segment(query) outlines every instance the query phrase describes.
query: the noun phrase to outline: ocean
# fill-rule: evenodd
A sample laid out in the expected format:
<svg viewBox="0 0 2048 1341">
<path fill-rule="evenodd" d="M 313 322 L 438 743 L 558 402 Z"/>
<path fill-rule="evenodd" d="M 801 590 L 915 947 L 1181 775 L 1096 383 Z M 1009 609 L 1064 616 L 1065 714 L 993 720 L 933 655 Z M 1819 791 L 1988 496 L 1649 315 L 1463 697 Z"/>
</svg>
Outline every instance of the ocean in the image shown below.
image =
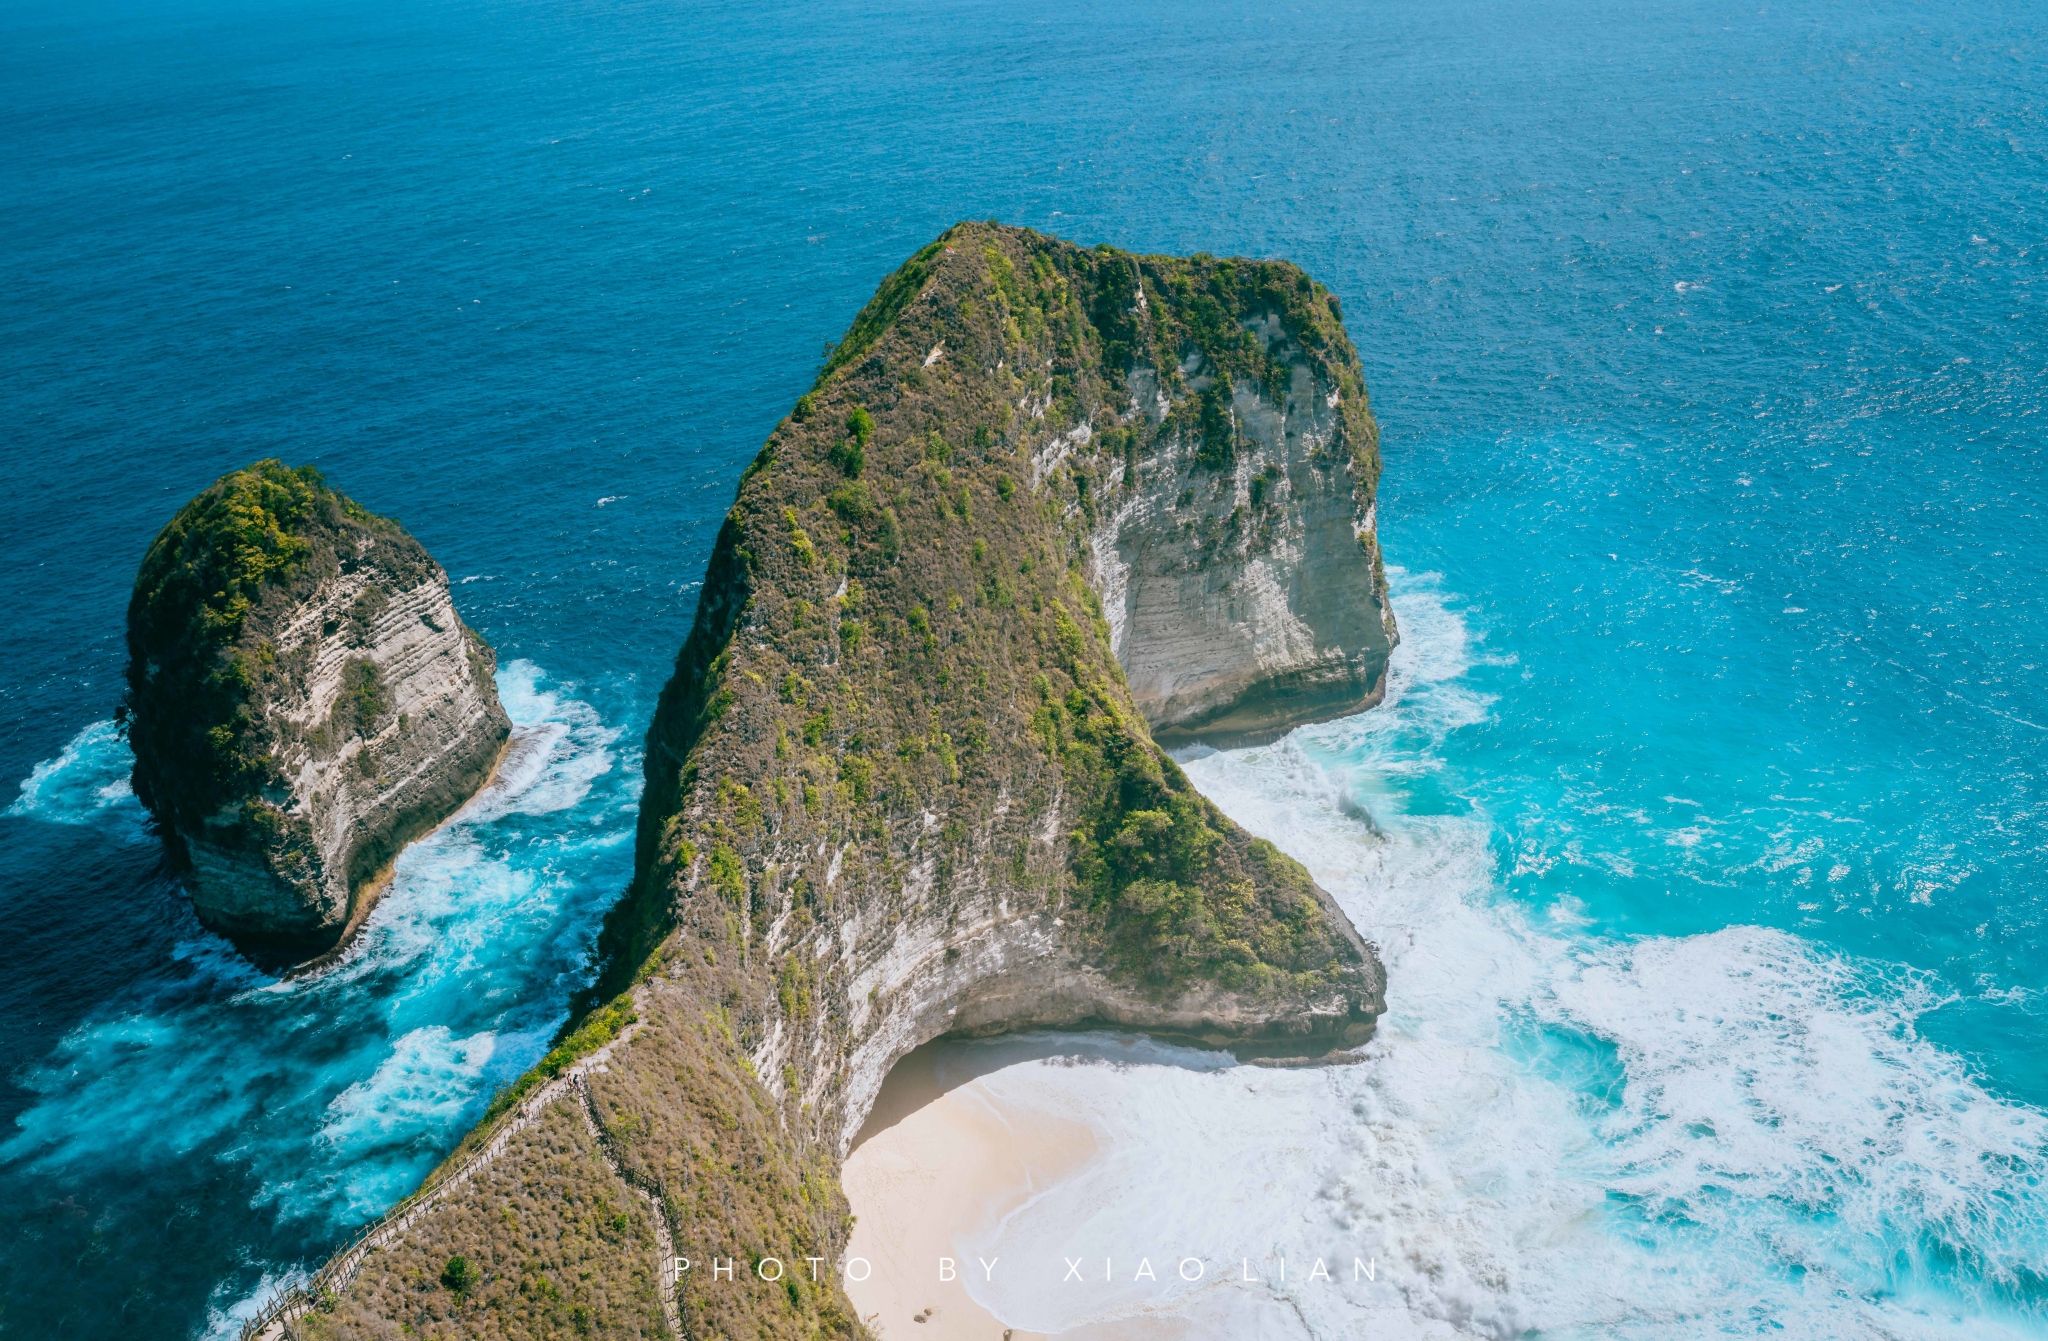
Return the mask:
<svg viewBox="0 0 2048 1341">
<path fill-rule="evenodd" d="M 1136 250 L 1290 257 L 1341 295 L 1385 438 L 1379 519 L 1404 637 L 1385 706 L 1262 749 L 1189 757 L 1189 774 L 1233 816 L 1305 860 L 1387 958 L 1390 1010 L 1365 1065 L 1301 1072 L 1023 1064 L 997 1074 L 1019 1101 L 1085 1112 L 1119 1153 L 1000 1231 L 1016 1246 L 1210 1235 L 1218 1250 L 1375 1256 L 1374 1288 L 1288 1296 L 1305 1336 L 2048 1336 L 2048 797 L 2048 521 L 2048 13 L 2027 4 L 1517 2 L 1236 5 L 769 4 L 17 0 L 0 12 L 0 340 L 9 486 L 0 497 L 0 910 L 0 1335 L 213 1338 L 425 1174 L 560 1024 L 604 911 L 629 876 L 641 737 L 739 473 L 884 273 L 955 219 L 988 217 Z M 269 980 L 197 926 L 144 827 L 114 729 L 127 587 L 154 531 L 215 475 L 268 454 L 319 466 L 337 488 L 402 521 L 451 572 L 459 610 L 496 646 L 521 764 L 454 824 L 409 851 L 358 949 L 318 980 Z M 1094 1194 L 1118 1184 L 1173 1191 L 1177 1230 Z M 1025 1327 L 1082 1325 L 1055 1297 L 991 1298 Z"/>
</svg>

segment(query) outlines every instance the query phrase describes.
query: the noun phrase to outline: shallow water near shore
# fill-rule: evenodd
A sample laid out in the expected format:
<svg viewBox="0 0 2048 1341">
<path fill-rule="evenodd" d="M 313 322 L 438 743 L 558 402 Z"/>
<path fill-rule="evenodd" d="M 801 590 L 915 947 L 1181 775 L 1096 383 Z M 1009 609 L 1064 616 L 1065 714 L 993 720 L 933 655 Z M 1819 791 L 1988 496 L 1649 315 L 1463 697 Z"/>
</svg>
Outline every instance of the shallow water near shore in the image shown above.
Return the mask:
<svg viewBox="0 0 2048 1341">
<path fill-rule="evenodd" d="M 1933 976 L 1829 947 L 1795 929 L 1752 922 L 1697 933 L 1618 934 L 1585 913 L 1608 880 L 1699 878 L 1698 843 L 1644 811 L 1597 847 L 1559 856 L 1583 871 L 1569 898 L 1532 900 L 1517 888 L 1538 866 L 1525 845 L 1499 853 L 1500 825 L 1470 793 L 1487 734 L 1514 730 L 1488 683 L 1523 684 L 1518 657 L 1480 639 L 1436 576 L 1395 573 L 1396 608 L 1408 631 L 1385 706 L 1262 749 L 1194 754 L 1187 771 L 1227 812 L 1301 859 L 1379 943 L 1391 977 L 1390 1010 L 1359 1066 L 1281 1070 L 1165 1055 L 1100 1065 L 1107 1044 L 1083 1036 L 1009 1064 L 988 1045 L 952 1044 L 987 1122 L 1024 1135 L 1041 1126 L 1084 1132 L 1093 1154 L 999 1216 L 967 1217 L 938 1246 L 959 1261 L 1004 1264 L 965 1278 L 970 1295 L 1005 1324 L 1062 1337 L 1375 1335 L 1712 1335 L 1764 1325 L 1802 1336 L 1984 1337 L 2037 1335 L 2031 1279 L 2048 1243 L 2048 1199 L 2040 1192 L 2048 1114 L 1992 1090 L 1962 1057 L 1924 1037 L 1920 1022 L 1955 999 Z M 1786 840 L 1778 824 L 1747 845 L 1735 834 L 1716 848 L 1712 871 L 1736 886 Z M 1827 870 L 1868 854 L 1866 822 L 1802 858 Z M 855 1211 L 918 1224 L 916 1206 L 857 1201 Z M 934 1161 L 974 1145 L 924 1136 Z M 885 1335 L 905 1334 L 906 1309 L 885 1310 Z M 937 1184 L 974 1175 L 939 1164 Z"/>
<path fill-rule="evenodd" d="M 2043 277 L 2048 33 L 2038 6 L 1425 4 L 1293 8 L 570 4 L 28 3 L 0 13 L 0 107 L 17 133 L 0 194 L 0 389 L 10 410 L 0 653 L 0 1019 L 0 1329 L 30 1337 L 231 1336 L 236 1315 L 404 1192 L 547 1039 L 630 866 L 638 743 L 740 471 L 884 273 L 956 218 L 989 216 L 1129 249 L 1289 256 L 1341 295 L 1385 435 L 1380 521 L 1406 640 L 1384 709 L 1187 765 L 1227 811 L 1306 861 L 1388 958 L 1390 1012 L 1365 1066 L 1306 1072 L 1016 1064 L 975 1083 L 1090 1125 L 1103 1155 L 1002 1230 L 1009 1251 L 1250 1253 L 1377 1256 L 1373 1288 L 1226 1299 L 1204 1327 L 1297 1326 L 1312 1335 L 1939 1336 L 2048 1334 L 2042 975 L 2048 968 L 2041 673 L 2048 664 Z M 320 980 L 275 983 L 198 929 L 144 828 L 113 728 L 126 592 L 145 544 L 180 503 L 221 472 L 272 452 L 318 465 L 365 506 L 399 517 L 451 571 L 458 608 L 499 649 L 507 703 L 548 761 L 522 789 L 410 852 L 362 944 Z M 1018 1326 L 1089 1326 L 1157 1299 L 976 1295 Z"/>
</svg>

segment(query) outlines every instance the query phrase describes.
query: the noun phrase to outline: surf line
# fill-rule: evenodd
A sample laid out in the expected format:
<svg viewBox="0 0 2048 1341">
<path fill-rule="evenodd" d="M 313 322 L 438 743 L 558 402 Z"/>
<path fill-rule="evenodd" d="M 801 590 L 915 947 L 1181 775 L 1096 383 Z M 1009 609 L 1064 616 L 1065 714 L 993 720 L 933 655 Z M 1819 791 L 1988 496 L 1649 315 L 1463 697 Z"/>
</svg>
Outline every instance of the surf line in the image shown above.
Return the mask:
<svg viewBox="0 0 2048 1341">
<path fill-rule="evenodd" d="M 713 1256 L 702 1263 L 712 1283 L 741 1283 L 752 1279 L 771 1284 L 779 1282 L 793 1266 L 800 1274 L 807 1269 L 810 1281 L 819 1280 L 819 1267 L 830 1259 L 822 1256 L 806 1256 L 789 1263 L 772 1256 Z M 1100 1277 L 1093 1274 L 1091 1259 L 1061 1257 L 1065 1269 L 1061 1283 L 1116 1282 L 1114 1258 L 1104 1257 Z M 1287 1258 L 1259 1259 L 1265 1275 L 1256 1274 L 1249 1257 L 1241 1257 L 1239 1282 L 1283 1284 L 1289 1279 Z M 1172 1275 L 1189 1284 L 1203 1279 L 1212 1265 L 1207 1259 L 1188 1255 L 1172 1262 Z M 872 1263 L 858 1256 L 838 1260 L 834 1267 L 847 1281 L 864 1282 L 872 1275 Z M 1351 1281 L 1376 1282 L 1377 1257 L 1351 1258 Z M 664 1265 L 665 1283 L 677 1283 L 694 1267 L 690 1258 L 672 1255 Z M 943 1256 L 936 1258 L 936 1281 L 959 1281 L 963 1268 L 955 1258 Z M 1335 1281 L 1324 1258 L 1316 1257 L 1301 1281 L 1306 1283 Z M 1148 1257 L 1141 1257 L 1128 1283 L 1160 1280 Z M 986 1282 L 992 1282 L 1001 1258 L 974 1259 Z"/>
</svg>

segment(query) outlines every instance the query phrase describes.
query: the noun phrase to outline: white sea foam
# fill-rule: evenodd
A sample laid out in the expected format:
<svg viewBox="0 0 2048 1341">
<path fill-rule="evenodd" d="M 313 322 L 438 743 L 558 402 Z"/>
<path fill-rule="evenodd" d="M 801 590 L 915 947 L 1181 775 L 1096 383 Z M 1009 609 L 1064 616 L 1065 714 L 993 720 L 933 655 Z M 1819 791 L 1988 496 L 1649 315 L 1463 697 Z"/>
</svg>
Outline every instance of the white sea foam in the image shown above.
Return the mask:
<svg viewBox="0 0 2048 1341">
<path fill-rule="evenodd" d="M 264 1272 L 254 1290 L 236 1300 L 224 1286 L 216 1288 L 208 1302 L 205 1330 L 200 1336 L 200 1341 L 239 1341 L 244 1324 L 285 1287 L 303 1284 L 310 1274 L 300 1269 L 280 1273 Z"/>
<path fill-rule="evenodd" d="M 20 1078 L 37 1095 L 0 1148 L 0 1158 L 48 1169 L 78 1165 L 146 1171 L 167 1161 L 217 1157 L 247 1168 L 262 1184 L 257 1200 L 290 1217 L 354 1223 L 405 1193 L 498 1086 L 538 1059 L 583 973 L 599 913 L 628 873 L 635 788 L 615 778 L 617 730 L 526 661 L 500 668 L 498 690 L 515 727 L 513 746 L 492 784 L 450 821 L 400 854 L 390 886 L 346 960 L 315 975 L 279 980 L 252 969 L 226 942 L 202 930 L 180 898 L 172 967 L 139 976 L 126 997 L 64 1037 L 51 1057 Z M 34 773 L 19 805 L 71 806 L 129 768 L 128 748 L 102 723 Z"/>
<path fill-rule="evenodd" d="M 513 722 L 513 735 L 494 779 L 441 828 L 407 847 L 395 861 L 391 887 L 375 909 L 345 960 L 327 978 L 387 973 L 395 962 L 416 962 L 423 973 L 458 977 L 475 969 L 478 954 L 509 932 L 512 920 L 548 915 L 562 874 L 557 866 L 515 860 L 491 825 L 512 816 L 538 817 L 570 809 L 584 802 L 596 780 L 612 771 L 618 729 L 606 726 L 589 704 L 542 688 L 543 674 L 531 661 L 516 660 L 500 670 L 497 681 L 501 700 Z M 578 841 L 610 848 L 630 839 L 631 828 L 619 826 L 616 815 L 598 814 Z"/>
<path fill-rule="evenodd" d="M 328 1104 L 328 1118 L 317 1139 L 345 1155 L 388 1143 L 410 1139 L 423 1129 L 452 1126 L 459 1119 L 496 1047 L 496 1035 L 487 1031 L 459 1038 L 445 1025 L 433 1025 L 412 1029 L 394 1041 L 390 1053 L 372 1075 L 347 1087 Z"/>
<path fill-rule="evenodd" d="M 20 782 L 17 798 L 0 814 L 66 824 L 91 823 L 113 813 L 139 823 L 141 812 L 129 782 L 134 758 L 113 720 L 91 723 L 79 731 L 56 756 L 35 765 L 29 776 Z"/>
<path fill-rule="evenodd" d="M 2037 1284 L 2047 1242 L 2048 1118 L 1985 1091 L 1961 1059 L 1918 1037 L 1914 1021 L 1943 999 L 1929 976 L 1841 956 L 1785 931 L 1740 925 L 1704 935 L 1623 940 L 1592 933 L 1570 901 L 1534 916 L 1503 897 L 1489 816 L 1402 813 L 1404 786 L 1443 767 L 1436 747 L 1496 709 L 1459 679 L 1485 654 L 1429 578 L 1395 574 L 1405 641 L 1384 708 L 1265 747 L 1189 759 L 1188 774 L 1231 815 L 1302 860 L 1380 948 L 1389 970 L 1389 1009 L 1362 1065 L 1301 1071 L 1021 1063 L 978 1081 L 1018 1123 L 1041 1111 L 1093 1128 L 1099 1156 L 998 1224 L 962 1228 L 962 1258 L 1001 1256 L 1014 1270 L 970 1286 L 979 1301 L 1013 1325 L 1072 1336 L 1117 1335 L 1131 1319 L 1172 1316 L 1200 1336 L 1422 1337 L 1543 1335 L 1662 1338 L 1774 1331 L 1803 1338 L 2023 1336 L 2037 1329 L 2011 1302 Z M 1204 1280 L 1185 1284 L 1162 1265 L 1188 1254 L 1205 1259 Z M 1062 1283 L 1065 1258 L 1083 1258 L 1091 1284 Z M 1377 1280 L 1351 1281 L 1353 1258 L 1373 1262 Z M 1142 1253 L 1162 1283 L 1131 1281 Z M 1377 828 L 1346 812 L 1362 801 L 1375 811 Z M 1303 1278 L 1320 1256 L 1336 1279 Z"/>
<path fill-rule="evenodd" d="M 596 779 L 612 770 L 616 763 L 612 749 L 620 734 L 619 728 L 605 726 L 590 704 L 541 687 L 545 674 L 533 662 L 521 659 L 508 664 L 496 678 L 501 700 L 514 723 L 544 734 L 550 743 L 545 753 L 530 754 L 516 766 L 511 758 L 501 770 L 501 785 L 477 799 L 504 807 L 492 810 L 490 818 L 500 813 L 538 815 L 566 809 L 582 802 Z"/>
</svg>

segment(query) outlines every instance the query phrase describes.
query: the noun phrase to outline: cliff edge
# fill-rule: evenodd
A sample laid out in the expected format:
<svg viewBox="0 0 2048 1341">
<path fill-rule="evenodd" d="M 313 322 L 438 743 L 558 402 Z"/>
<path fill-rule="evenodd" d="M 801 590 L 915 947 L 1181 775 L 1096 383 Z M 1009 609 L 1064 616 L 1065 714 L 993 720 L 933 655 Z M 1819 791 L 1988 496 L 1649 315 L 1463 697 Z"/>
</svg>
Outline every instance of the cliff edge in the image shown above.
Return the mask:
<svg viewBox="0 0 2048 1341">
<path fill-rule="evenodd" d="M 434 827 L 472 796 L 494 769 L 511 727 L 494 691 L 492 651 L 455 615 L 445 571 L 396 523 L 369 513 L 325 485 L 317 471 L 266 460 L 223 477 L 182 509 L 153 541 L 141 566 L 128 611 L 128 692 L 121 712 L 135 756 L 134 791 L 154 816 L 202 922 L 262 962 L 287 965 L 333 949 L 367 912 L 379 882 L 404 843 Z"/>
<path fill-rule="evenodd" d="M 1300 289 L 1301 271 L 1267 262 L 1171 262 L 1135 257 L 1127 269 L 1107 267 L 1099 280 L 1132 309 L 1131 342 L 1143 351 L 1123 378 L 1120 424 L 1078 424 L 1031 463 L 1034 473 L 1060 459 L 1089 480 L 1089 576 L 1103 603 L 1113 648 L 1156 741 L 1172 744 L 1198 740 L 1219 747 L 1264 743 L 1299 725 L 1355 713 L 1381 701 L 1396 633 L 1377 536 L 1378 436 L 1354 353 L 1342 331 L 1335 297 Z"/>
<path fill-rule="evenodd" d="M 1130 255 L 994 225 L 960 224 L 889 277 L 745 475 L 711 557 L 695 621 L 649 731 L 634 885 L 606 923 L 596 1010 L 487 1117 L 449 1165 L 461 1178 L 406 1210 L 402 1234 L 316 1282 L 331 1306 L 293 1324 L 304 1337 L 650 1335 L 793 1337 L 863 1335 L 835 1276 L 849 1226 L 837 1167 L 895 1060 L 942 1033 L 1103 1024 L 1176 1034 L 1257 1054 L 1311 1058 L 1364 1043 L 1385 1005 L 1377 955 L 1298 863 L 1240 829 L 1195 790 L 1155 737 L 1252 738 L 1367 705 L 1382 691 L 1394 634 L 1373 525 L 1378 443 L 1356 359 L 1330 294 L 1289 263 Z M 590 1120 L 545 1146 L 507 1143 L 499 1117 L 538 1131 L 531 1104 L 568 1080 Z M 696 1265 L 650 1277 L 644 1255 L 659 1241 Z"/>
</svg>

